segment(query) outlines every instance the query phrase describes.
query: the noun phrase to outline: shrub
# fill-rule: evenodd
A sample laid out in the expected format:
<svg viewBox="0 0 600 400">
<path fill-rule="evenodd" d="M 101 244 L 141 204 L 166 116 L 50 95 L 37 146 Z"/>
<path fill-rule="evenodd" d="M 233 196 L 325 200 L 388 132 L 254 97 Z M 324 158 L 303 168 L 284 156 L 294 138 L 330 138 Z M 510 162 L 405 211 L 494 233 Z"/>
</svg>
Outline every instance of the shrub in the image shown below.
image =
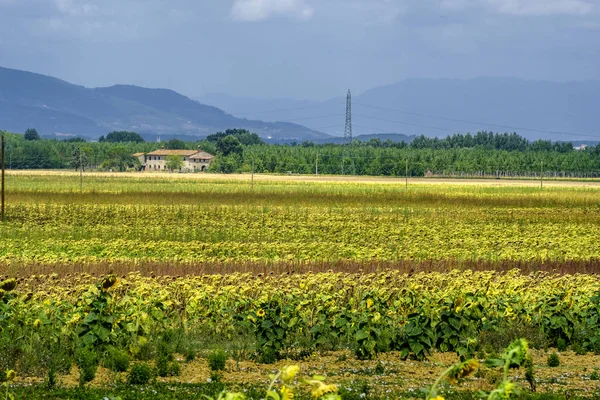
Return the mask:
<svg viewBox="0 0 600 400">
<path fill-rule="evenodd" d="M 127 378 L 127 383 L 130 384 L 140 385 L 147 384 L 153 377 L 153 372 L 147 363 L 143 362 L 138 364 L 133 365 L 129 374 Z"/>
<path fill-rule="evenodd" d="M 163 377 L 164 377 L 168 376 L 169 366 L 169 364 L 170 360 L 168 355 L 159 353 L 156 360 L 156 367 L 158 376 Z"/>
<path fill-rule="evenodd" d="M 57 382 L 56 375 L 56 367 L 52 364 L 51 364 L 47 372 L 46 385 L 51 389 L 55 387 Z"/>
<path fill-rule="evenodd" d="M 166 342 L 161 342 L 158 348 L 158 352 L 156 360 L 156 364 L 157 372 L 160 377 L 175 376 L 179 375 L 180 371 L 180 367 L 178 363 L 174 361 L 174 359 L 169 347 Z"/>
<path fill-rule="evenodd" d="M 224 370 L 226 365 L 227 357 L 226 353 L 221 349 L 211 352 L 208 356 L 208 364 L 211 371 L 217 371 Z"/>
<path fill-rule="evenodd" d="M 105 353 L 103 361 L 103 366 L 115 372 L 125 372 L 129 367 L 130 362 L 130 358 L 126 351 L 122 350 L 112 347 Z"/>
<path fill-rule="evenodd" d="M 536 382 L 534 368 L 533 361 L 531 357 L 529 357 L 526 361 L 524 366 L 526 367 L 525 375 L 525 379 L 529 384 L 530 385 L 530 389 L 532 392 L 536 392 Z"/>
<path fill-rule="evenodd" d="M 194 360 L 196 357 L 196 352 L 193 348 L 189 347 L 188 347 L 185 352 L 184 354 L 186 362 L 190 362 Z"/>
<path fill-rule="evenodd" d="M 179 376 L 181 371 L 181 368 L 179 363 L 175 361 L 173 361 L 169 364 L 167 374 L 168 372 L 168 376 Z"/>
<path fill-rule="evenodd" d="M 210 379 L 210 382 L 214 382 L 216 383 L 221 381 L 221 375 L 216 371 L 211 371 L 209 379 Z"/>
<path fill-rule="evenodd" d="M 142 361 L 148 361 L 152 359 L 154 351 L 154 347 L 152 342 L 149 341 L 145 343 L 139 348 L 138 352 L 134 354 L 135 359 Z"/>
<path fill-rule="evenodd" d="M 270 348 L 265 348 L 256 353 L 256 362 L 263 364 L 272 364 L 276 362 L 279 358 L 279 357 L 278 353 Z"/>
<path fill-rule="evenodd" d="M 577 355 L 586 355 L 587 353 L 587 349 L 580 343 L 573 343 L 571 347 L 571 348 L 575 353 Z"/>
<path fill-rule="evenodd" d="M 560 360 L 558 354 L 554 352 L 555 353 L 550 354 L 547 359 L 547 365 L 550 367 L 558 367 L 560 364 Z"/>
<path fill-rule="evenodd" d="M 567 343 L 565 339 L 561 337 L 559 339 L 558 337 L 556 344 L 557 346 L 557 350 L 561 352 L 565 351 L 567 348 Z"/>
<path fill-rule="evenodd" d="M 85 347 L 78 350 L 75 361 L 79 369 L 79 383 L 81 387 L 86 383 L 92 381 L 95 377 L 96 372 L 98 367 L 98 358 L 96 353 L 89 348 Z"/>
</svg>

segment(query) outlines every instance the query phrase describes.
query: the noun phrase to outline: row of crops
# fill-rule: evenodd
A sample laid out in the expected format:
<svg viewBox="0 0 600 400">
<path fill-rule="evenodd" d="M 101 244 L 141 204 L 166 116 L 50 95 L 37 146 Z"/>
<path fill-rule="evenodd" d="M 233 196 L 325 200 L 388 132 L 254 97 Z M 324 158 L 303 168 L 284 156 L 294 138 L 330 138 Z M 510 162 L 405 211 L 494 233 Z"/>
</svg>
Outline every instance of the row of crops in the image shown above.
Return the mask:
<svg viewBox="0 0 600 400">
<path fill-rule="evenodd" d="M 9 279 L 0 284 L 0 336 L 2 353 L 15 356 L 2 358 L 0 368 L 15 368 L 19 357 L 37 357 L 28 346 L 37 341 L 53 349 L 57 344 L 68 349 L 85 346 L 101 349 L 111 346 L 124 348 L 134 355 L 145 352 L 153 340 L 168 330 L 178 329 L 184 334 L 192 337 L 233 339 L 241 337 L 250 338 L 259 360 L 269 363 L 293 351 L 344 348 L 351 348 L 359 359 L 370 359 L 380 352 L 399 351 L 402 357 L 424 358 L 433 350 L 457 352 L 461 356 L 472 355 L 487 336 L 498 334 L 510 339 L 519 334 L 529 337 L 533 345 L 571 345 L 590 350 L 600 351 L 600 282 L 596 276 L 584 275 L 557 276 L 543 273 L 523 275 L 516 271 L 505 273 L 483 272 L 422 273 L 411 275 L 390 272 L 361 275 L 336 273 L 257 277 L 250 274 L 218 275 L 195 277 L 145 277 L 132 273 L 124 277 L 108 276 L 96 285 L 97 278 L 87 274 L 60 279 L 56 276 L 33 276 L 19 280 Z M 23 341 L 13 341 L 15 337 L 29 338 Z"/>
<path fill-rule="evenodd" d="M 566 212 L 559 208 L 490 208 L 446 207 L 317 207 L 194 206 L 122 205 L 33 205 L 8 206 L 9 222 L 0 226 L 1 243 L 0 261 L 29 260 L 37 262 L 119 260 L 197 261 L 234 260 L 336 260 L 341 259 L 364 260 L 434 260 L 453 259 L 494 261 L 503 260 L 586 260 L 597 258 L 600 253 L 600 209 L 574 208 Z"/>
<path fill-rule="evenodd" d="M 241 181 L 126 177 L 86 177 L 83 191 L 79 191 L 79 182 L 69 175 L 9 175 L 6 212 L 8 221 L 0 226 L 0 265 L 23 265 L 29 263 L 96 263 L 105 261 L 182 263 L 266 261 L 271 262 L 299 262 L 352 260 L 360 262 L 417 260 L 422 261 L 461 260 L 471 262 L 597 262 L 600 251 L 600 212 L 597 188 L 556 186 L 544 189 L 514 186 L 500 187 L 466 185 L 413 185 L 407 190 L 404 185 L 390 184 L 265 181 L 258 181 L 254 188 Z"/>
</svg>

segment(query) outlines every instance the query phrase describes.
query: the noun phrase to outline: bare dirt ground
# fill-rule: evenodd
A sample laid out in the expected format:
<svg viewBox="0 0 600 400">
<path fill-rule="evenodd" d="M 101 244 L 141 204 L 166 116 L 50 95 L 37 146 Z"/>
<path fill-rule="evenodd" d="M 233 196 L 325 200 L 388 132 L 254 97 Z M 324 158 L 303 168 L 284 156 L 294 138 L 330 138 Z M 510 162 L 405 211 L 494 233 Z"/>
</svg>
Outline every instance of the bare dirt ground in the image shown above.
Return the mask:
<svg viewBox="0 0 600 400">
<path fill-rule="evenodd" d="M 273 182 L 318 182 L 341 183 L 393 184 L 398 185 L 406 184 L 405 178 L 391 177 L 315 175 L 254 174 L 254 180 L 258 182 L 268 181 Z M 195 173 L 140 172 L 84 172 L 84 176 L 93 177 L 112 177 L 181 179 L 188 180 L 251 181 L 252 177 L 250 173 L 242 174 Z M 536 187 L 540 186 L 540 181 L 532 179 L 524 180 L 513 179 L 439 178 L 408 178 L 408 185 L 425 185 L 429 184 L 436 185 L 455 185 L 494 186 L 525 186 Z M 554 180 L 544 180 L 542 185 L 550 187 L 562 186 L 600 188 L 600 181 L 581 179 L 576 180 L 556 179 Z M 20 176 L 24 175 L 33 176 L 37 175 L 50 176 L 79 176 L 79 172 L 60 170 L 9 170 L 5 173 L 10 176 Z"/>
<path fill-rule="evenodd" d="M 251 361 L 241 361 L 237 364 L 230 359 L 222 376 L 224 383 L 258 384 L 262 382 L 266 388 L 268 375 L 288 365 L 299 365 L 301 377 L 309 377 L 315 375 L 327 376 L 326 381 L 344 386 L 356 381 L 367 381 L 372 390 L 381 393 L 415 392 L 417 399 L 420 388 L 430 387 L 438 376 L 451 365 L 459 361 L 456 354 L 435 352 L 425 361 L 402 360 L 398 351 L 381 354 L 374 360 L 366 361 L 356 360 L 348 350 L 320 354 L 316 353 L 303 361 L 281 360 L 274 364 L 257 364 Z M 567 391 L 583 395 L 592 393 L 600 387 L 600 381 L 590 379 L 600 360 L 600 356 L 591 354 L 577 355 L 570 351 L 560 353 L 560 366 L 551 368 L 547 366 L 547 357 L 550 352 L 542 350 L 532 350 L 537 390 L 542 393 L 563 393 Z M 198 358 L 191 362 L 185 362 L 182 355 L 175 356 L 182 368 L 180 377 L 158 378 L 158 382 L 203 383 L 208 381 L 211 374 L 206 358 Z M 458 390 L 492 390 L 500 378 L 501 370 L 491 369 L 481 365 L 477 374 L 452 387 Z M 91 382 L 92 386 L 105 387 L 119 380 L 126 381 L 126 373 L 113 373 L 104 368 L 99 368 L 96 378 Z M 79 373 L 74 365 L 69 374 L 59 377 L 60 382 L 67 387 L 74 387 L 78 385 Z M 510 377 L 528 389 L 529 385 L 524 380 L 524 368 L 511 371 Z M 42 378 L 25 377 L 18 380 L 23 384 L 42 383 Z M 376 374 L 378 364 L 380 364 L 381 372 Z"/>
</svg>

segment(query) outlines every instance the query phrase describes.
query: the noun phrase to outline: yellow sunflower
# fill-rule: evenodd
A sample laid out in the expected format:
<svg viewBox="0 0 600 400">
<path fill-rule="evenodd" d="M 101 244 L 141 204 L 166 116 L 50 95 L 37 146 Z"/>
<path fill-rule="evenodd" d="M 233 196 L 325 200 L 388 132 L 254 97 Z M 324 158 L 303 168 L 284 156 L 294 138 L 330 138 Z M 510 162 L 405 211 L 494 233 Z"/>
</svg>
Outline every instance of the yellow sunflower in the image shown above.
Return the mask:
<svg viewBox="0 0 600 400">
<path fill-rule="evenodd" d="M 281 378 L 284 382 L 288 383 L 293 380 L 299 371 L 300 370 L 299 366 L 295 365 L 290 365 L 292 366 L 285 366 L 281 371 Z"/>
<path fill-rule="evenodd" d="M 291 400 L 294 398 L 294 394 L 293 389 L 289 388 L 289 387 L 284 385 L 281 389 L 280 392 L 281 396 L 281 400 Z"/>
</svg>

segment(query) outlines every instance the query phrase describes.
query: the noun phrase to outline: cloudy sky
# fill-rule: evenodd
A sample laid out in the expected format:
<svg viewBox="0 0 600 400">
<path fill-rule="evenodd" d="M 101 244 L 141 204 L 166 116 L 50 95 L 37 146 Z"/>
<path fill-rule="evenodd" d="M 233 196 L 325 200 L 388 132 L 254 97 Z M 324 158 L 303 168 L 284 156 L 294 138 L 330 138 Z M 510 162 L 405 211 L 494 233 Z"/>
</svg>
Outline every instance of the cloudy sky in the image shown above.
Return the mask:
<svg viewBox="0 0 600 400">
<path fill-rule="evenodd" d="M 565 80 L 600 79 L 600 0 L 0 0 L 0 66 L 40 72 L 86 86 L 102 86 L 122 83 L 171 88 L 190 96 L 219 92 L 245 96 L 323 99 L 344 94 L 349 86 L 356 92 L 413 77 L 462 78 L 481 76 L 514 76 L 528 79 Z"/>
</svg>

